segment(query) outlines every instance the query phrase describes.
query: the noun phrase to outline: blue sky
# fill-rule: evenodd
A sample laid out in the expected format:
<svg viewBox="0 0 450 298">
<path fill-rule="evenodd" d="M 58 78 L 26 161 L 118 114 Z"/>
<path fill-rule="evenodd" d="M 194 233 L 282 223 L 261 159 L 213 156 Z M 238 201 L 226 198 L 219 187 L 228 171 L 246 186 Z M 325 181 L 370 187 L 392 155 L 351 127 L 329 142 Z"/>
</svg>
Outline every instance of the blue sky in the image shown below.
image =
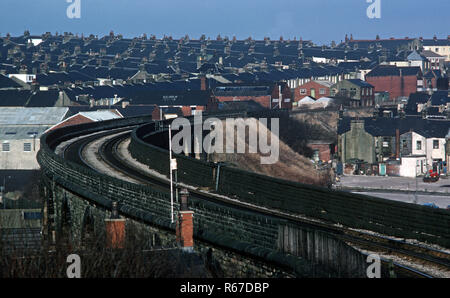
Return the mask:
<svg viewBox="0 0 450 298">
<path fill-rule="evenodd" d="M 127 37 L 138 36 L 144 33 L 151 34 L 161 37 L 165 34 L 178 38 L 187 34 L 195 39 L 204 34 L 214 39 L 219 34 L 231 37 L 235 34 L 239 40 L 250 36 L 261 40 L 265 35 L 277 40 L 281 35 L 286 39 L 296 37 L 311 40 L 317 43 L 329 43 L 333 40 L 340 42 L 348 32 L 358 39 L 373 39 L 378 33 L 382 38 L 397 37 L 431 37 L 435 34 L 441 38 L 446 38 L 450 33 L 450 0 L 381 0 L 381 19 L 369 19 L 366 14 L 366 10 L 369 5 L 365 0 L 81 0 L 81 19 L 69 19 L 66 14 L 66 9 L 71 4 L 64 0 L 0 0 L 0 34 L 20 35 L 28 28 L 32 34 L 40 34 L 48 31 L 53 32 L 91 33 L 101 36 L 108 34 L 110 29 Z"/>
</svg>

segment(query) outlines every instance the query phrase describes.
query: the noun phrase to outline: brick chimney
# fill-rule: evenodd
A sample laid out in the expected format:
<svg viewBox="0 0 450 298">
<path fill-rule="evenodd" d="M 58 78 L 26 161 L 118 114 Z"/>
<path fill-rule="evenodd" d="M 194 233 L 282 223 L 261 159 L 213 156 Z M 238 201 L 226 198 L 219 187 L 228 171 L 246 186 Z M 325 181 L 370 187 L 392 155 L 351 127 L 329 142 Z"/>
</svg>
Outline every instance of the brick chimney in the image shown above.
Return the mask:
<svg viewBox="0 0 450 298">
<path fill-rule="evenodd" d="M 207 86 L 206 81 L 206 79 L 207 81 L 206 76 L 202 76 L 200 79 L 201 81 L 201 90 L 203 91 L 207 90 Z"/>
<path fill-rule="evenodd" d="M 179 214 L 178 215 L 178 219 L 176 225 L 176 238 L 177 242 L 181 249 L 192 253 L 194 244 L 193 239 L 193 216 L 194 212 L 189 210 L 188 209 L 188 197 L 189 193 L 188 193 L 187 189 L 183 188 L 180 192 L 181 201 Z"/>
<path fill-rule="evenodd" d="M 112 211 L 110 219 L 105 219 L 106 229 L 106 247 L 114 249 L 120 249 L 124 248 L 125 244 L 125 229 L 126 219 L 120 218 L 118 213 L 118 209 L 117 202 L 112 202 Z"/>
</svg>

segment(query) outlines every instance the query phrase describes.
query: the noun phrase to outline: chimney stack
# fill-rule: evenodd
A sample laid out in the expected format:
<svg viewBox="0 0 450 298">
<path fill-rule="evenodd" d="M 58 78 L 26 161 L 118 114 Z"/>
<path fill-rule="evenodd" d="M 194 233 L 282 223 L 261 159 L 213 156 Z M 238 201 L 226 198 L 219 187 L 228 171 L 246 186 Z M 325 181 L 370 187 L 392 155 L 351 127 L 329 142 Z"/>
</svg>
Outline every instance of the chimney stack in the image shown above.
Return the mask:
<svg viewBox="0 0 450 298">
<path fill-rule="evenodd" d="M 125 226 L 126 220 L 120 217 L 118 213 L 118 206 L 117 202 L 113 202 L 112 205 L 111 217 L 109 219 L 105 219 L 106 229 L 106 247 L 114 249 L 123 249 L 125 245 Z"/>
<path fill-rule="evenodd" d="M 181 249 L 185 251 L 192 252 L 194 244 L 193 239 L 193 216 L 194 212 L 188 209 L 188 197 L 189 193 L 185 187 L 180 192 L 181 201 L 180 204 L 180 210 L 178 215 L 178 219 L 176 225 L 176 238 L 177 242 L 181 248 Z"/>
</svg>

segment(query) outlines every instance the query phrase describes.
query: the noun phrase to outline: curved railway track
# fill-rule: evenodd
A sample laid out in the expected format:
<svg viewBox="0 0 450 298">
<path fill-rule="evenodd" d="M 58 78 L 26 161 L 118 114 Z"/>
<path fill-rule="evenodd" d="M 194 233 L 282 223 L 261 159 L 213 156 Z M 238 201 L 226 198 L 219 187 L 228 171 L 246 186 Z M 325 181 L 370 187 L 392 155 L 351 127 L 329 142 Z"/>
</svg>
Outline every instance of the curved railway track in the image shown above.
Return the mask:
<svg viewBox="0 0 450 298">
<path fill-rule="evenodd" d="M 436 267 L 442 270 L 450 271 L 450 254 L 442 251 L 421 245 L 414 244 L 403 241 L 337 226 L 317 221 L 301 218 L 295 215 L 267 209 L 262 207 L 240 202 L 236 200 L 226 199 L 225 197 L 203 192 L 191 187 L 189 190 L 191 195 L 199 199 L 211 201 L 243 210 L 250 210 L 304 225 L 305 226 L 331 233 L 340 239 L 361 249 L 374 252 L 387 252 L 391 255 L 402 257 L 421 265 Z M 143 184 L 148 185 L 163 191 L 167 191 L 170 184 L 167 180 L 151 175 L 134 167 L 121 159 L 118 153 L 118 146 L 125 140 L 130 137 L 130 132 L 133 127 L 129 127 L 95 134 L 79 138 L 63 149 L 63 157 L 68 160 L 93 169 L 83 157 L 83 150 L 91 143 L 97 140 L 115 134 L 119 134 L 102 143 L 98 150 L 99 157 L 108 165 L 117 171 Z M 413 268 L 403 265 L 394 262 L 395 272 L 403 277 L 428 278 L 432 276 Z M 381 260 L 387 265 L 389 260 Z"/>
</svg>

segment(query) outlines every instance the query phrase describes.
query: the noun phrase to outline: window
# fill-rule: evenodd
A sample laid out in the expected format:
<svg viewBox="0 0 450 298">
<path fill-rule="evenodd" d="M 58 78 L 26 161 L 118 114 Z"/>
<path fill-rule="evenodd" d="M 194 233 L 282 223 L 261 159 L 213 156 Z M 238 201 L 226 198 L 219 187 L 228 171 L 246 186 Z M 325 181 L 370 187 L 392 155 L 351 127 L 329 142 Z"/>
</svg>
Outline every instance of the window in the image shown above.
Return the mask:
<svg viewBox="0 0 450 298">
<path fill-rule="evenodd" d="M 2 145 L 2 151 L 5 152 L 9 152 L 10 150 L 10 143 L 6 142 L 5 141 Z"/>
<path fill-rule="evenodd" d="M 322 95 L 326 94 L 326 92 L 325 88 L 320 88 L 319 93 Z"/>
<path fill-rule="evenodd" d="M 422 150 L 422 142 L 421 141 L 417 141 L 416 144 L 416 150 Z"/>
<path fill-rule="evenodd" d="M 313 160 L 317 162 L 318 160 L 319 162 L 319 150 L 314 150 L 313 153 Z"/>
<path fill-rule="evenodd" d="M 402 147 L 403 149 L 407 149 L 408 145 L 407 147 L 407 140 L 402 140 Z"/>
<path fill-rule="evenodd" d="M 24 152 L 31 152 L 31 143 L 24 143 L 24 150 L 23 148 Z"/>
<path fill-rule="evenodd" d="M 433 140 L 433 149 L 439 149 L 439 140 Z"/>
<path fill-rule="evenodd" d="M 306 89 L 300 89 L 300 94 L 305 95 L 307 93 Z"/>
</svg>

